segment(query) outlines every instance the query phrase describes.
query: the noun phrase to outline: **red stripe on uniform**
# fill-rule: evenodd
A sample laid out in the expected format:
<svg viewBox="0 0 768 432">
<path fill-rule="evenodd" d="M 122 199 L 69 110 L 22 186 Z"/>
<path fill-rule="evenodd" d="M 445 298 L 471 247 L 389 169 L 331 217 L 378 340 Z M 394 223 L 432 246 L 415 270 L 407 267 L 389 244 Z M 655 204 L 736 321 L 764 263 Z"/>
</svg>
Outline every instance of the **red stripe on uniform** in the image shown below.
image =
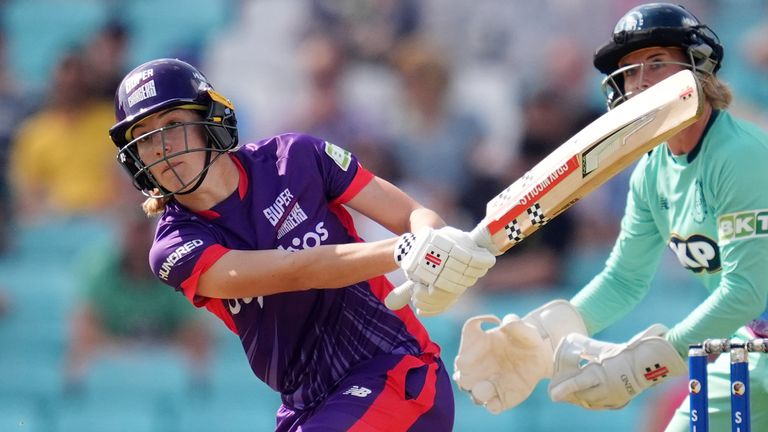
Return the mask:
<svg viewBox="0 0 768 432">
<path fill-rule="evenodd" d="M 200 276 L 206 271 L 225 254 L 231 250 L 219 244 L 213 244 L 204 250 L 197 261 L 191 274 L 181 285 L 182 291 L 187 299 L 196 307 L 202 307 L 204 306 L 222 320 L 227 326 L 231 330 L 237 334 L 237 330 L 231 316 L 227 311 L 221 299 L 212 299 L 208 297 L 200 296 L 196 294 Z"/>
<path fill-rule="evenodd" d="M 348 429 L 351 432 L 396 431 L 406 431 L 425 413 L 433 408 L 436 392 L 437 364 L 434 360 L 430 360 L 421 393 L 414 399 L 405 399 L 405 390 L 406 376 L 409 370 L 424 366 L 424 362 L 414 356 L 406 356 L 393 368 L 387 374 L 387 379 L 383 390 L 361 418 Z"/>
<path fill-rule="evenodd" d="M 356 241 L 363 242 L 356 230 L 352 216 L 341 204 L 350 200 L 366 185 L 373 179 L 374 175 L 365 169 L 362 165 L 358 164 L 358 170 L 352 183 L 342 195 L 329 203 L 330 211 L 337 217 L 348 232 Z M 426 330 L 417 318 L 409 306 L 393 312 L 404 322 L 406 329 L 417 341 L 423 353 L 429 357 L 433 356 L 438 357 L 441 349 L 430 338 Z M 367 280 L 374 295 L 383 303 L 384 299 L 394 288 L 390 281 L 384 275 Z"/>
<path fill-rule="evenodd" d="M 353 198 L 374 178 L 373 174 L 358 163 L 357 167 L 357 171 L 353 180 L 344 192 L 338 197 L 331 202 L 331 204 L 344 204 Z"/>
</svg>

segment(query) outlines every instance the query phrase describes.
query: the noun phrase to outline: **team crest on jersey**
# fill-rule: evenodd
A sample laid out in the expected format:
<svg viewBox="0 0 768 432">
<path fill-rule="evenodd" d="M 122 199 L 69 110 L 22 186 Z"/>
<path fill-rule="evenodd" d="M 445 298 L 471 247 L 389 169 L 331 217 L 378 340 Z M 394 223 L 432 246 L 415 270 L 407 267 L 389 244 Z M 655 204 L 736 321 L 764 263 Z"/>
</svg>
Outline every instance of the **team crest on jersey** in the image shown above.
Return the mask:
<svg viewBox="0 0 768 432">
<path fill-rule="evenodd" d="M 704 196 L 703 187 L 703 183 L 701 179 L 697 179 L 695 182 L 695 190 L 693 214 L 693 218 L 696 223 L 702 223 L 705 219 L 708 213 L 706 201 Z"/>
<path fill-rule="evenodd" d="M 676 235 L 671 236 L 668 244 L 670 248 L 674 253 L 683 267 L 697 273 L 705 271 L 709 273 L 714 273 L 721 270 L 721 266 L 719 248 L 716 242 L 708 237 L 698 234 L 694 234 L 687 238 L 682 238 Z"/>
<path fill-rule="evenodd" d="M 768 236 L 768 209 L 752 210 L 722 215 L 718 219 L 718 233 L 720 244 L 726 244 L 730 242 L 756 237 L 761 237 Z"/>
<path fill-rule="evenodd" d="M 350 152 L 327 141 L 325 143 L 325 150 L 326 154 L 334 160 L 334 161 L 342 170 L 347 171 L 351 162 L 352 158 Z"/>
</svg>

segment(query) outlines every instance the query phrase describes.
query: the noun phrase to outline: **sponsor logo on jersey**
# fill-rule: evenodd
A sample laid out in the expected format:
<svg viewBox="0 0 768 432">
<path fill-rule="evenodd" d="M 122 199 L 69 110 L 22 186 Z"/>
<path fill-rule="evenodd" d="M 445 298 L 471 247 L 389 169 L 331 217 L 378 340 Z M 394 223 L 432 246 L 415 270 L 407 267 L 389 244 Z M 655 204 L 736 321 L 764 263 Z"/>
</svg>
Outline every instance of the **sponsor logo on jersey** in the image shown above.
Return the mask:
<svg viewBox="0 0 768 432">
<path fill-rule="evenodd" d="M 325 150 L 326 154 L 334 160 L 334 161 L 342 170 L 347 171 L 351 162 L 352 158 L 350 152 L 327 141 L 325 143 Z"/>
<path fill-rule="evenodd" d="M 768 208 L 761 210 L 752 210 L 722 215 L 718 219 L 718 233 L 720 244 L 726 244 L 732 241 L 744 240 L 749 238 L 767 236 L 768 234 Z"/>
<path fill-rule="evenodd" d="M 329 236 L 329 232 L 324 226 L 324 222 L 319 222 L 312 231 L 310 231 L 299 237 L 294 237 L 291 241 L 289 246 L 285 247 L 282 245 L 278 245 L 278 249 L 294 252 L 299 250 L 312 248 L 321 245 L 323 241 L 327 240 Z"/>
<path fill-rule="evenodd" d="M 711 273 L 718 272 L 721 268 L 719 248 L 715 241 L 705 236 L 696 234 L 684 239 L 675 235 L 670 236 L 669 245 L 683 267 L 697 273 L 704 271 Z"/>
<path fill-rule="evenodd" d="M 158 272 L 158 276 L 163 280 L 167 281 L 174 264 L 193 250 L 203 244 L 203 240 L 195 239 L 185 243 L 169 254 L 161 266 Z"/>
<path fill-rule="evenodd" d="M 287 189 L 280 193 L 273 204 L 262 211 L 269 222 L 274 226 L 279 226 L 278 230 L 277 239 L 281 238 L 296 227 L 302 222 L 308 219 L 306 214 L 295 199 L 293 194 Z"/>
</svg>

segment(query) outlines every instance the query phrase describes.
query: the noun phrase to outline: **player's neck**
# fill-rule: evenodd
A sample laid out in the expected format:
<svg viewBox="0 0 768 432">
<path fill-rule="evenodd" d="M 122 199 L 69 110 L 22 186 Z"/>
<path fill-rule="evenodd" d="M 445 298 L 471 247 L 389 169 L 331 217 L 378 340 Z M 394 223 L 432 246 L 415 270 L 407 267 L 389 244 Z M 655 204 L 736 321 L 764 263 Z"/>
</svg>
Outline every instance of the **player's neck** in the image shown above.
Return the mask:
<svg viewBox="0 0 768 432">
<path fill-rule="evenodd" d="M 667 142 L 668 146 L 672 154 L 677 155 L 688 154 L 697 146 L 706 128 L 712 113 L 712 109 L 709 104 L 705 104 L 701 117 L 695 122 L 671 138 Z"/>
<path fill-rule="evenodd" d="M 196 191 L 187 195 L 176 195 L 176 199 L 184 206 L 193 211 L 202 211 L 210 209 L 217 204 L 223 201 L 233 193 L 237 188 L 239 184 L 239 171 L 237 167 L 230 157 L 223 155 L 223 157 L 219 157 L 210 167 L 204 181 Z"/>
</svg>

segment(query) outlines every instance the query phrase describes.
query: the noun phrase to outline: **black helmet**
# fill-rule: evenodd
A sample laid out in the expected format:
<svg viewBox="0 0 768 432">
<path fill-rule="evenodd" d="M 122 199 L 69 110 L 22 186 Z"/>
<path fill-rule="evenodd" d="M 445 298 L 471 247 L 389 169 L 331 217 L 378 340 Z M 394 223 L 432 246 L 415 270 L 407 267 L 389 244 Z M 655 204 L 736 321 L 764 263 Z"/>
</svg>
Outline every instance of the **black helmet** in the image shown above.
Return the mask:
<svg viewBox="0 0 768 432">
<path fill-rule="evenodd" d="M 166 196 L 179 192 L 165 190 L 150 173 L 149 168 L 139 157 L 131 130 L 140 121 L 153 114 L 176 107 L 193 107 L 201 112 L 204 118 L 198 123 L 204 126 L 207 134 L 207 154 L 205 166 L 199 175 L 195 177 L 196 184 L 186 194 L 197 188 L 202 181 L 212 161 L 210 156 L 211 152 L 221 154 L 234 148 L 238 141 L 235 112 L 231 102 L 216 92 L 208 80 L 199 70 L 187 63 L 177 59 L 164 58 L 147 62 L 137 67 L 126 75 L 116 92 L 115 99 L 115 111 L 116 123 L 109 131 L 111 138 L 118 148 L 118 161 L 133 177 L 134 185 L 146 195 L 155 197 Z M 160 190 L 162 195 L 155 195 L 154 189 Z"/>
<path fill-rule="evenodd" d="M 681 47 L 691 60 L 691 65 L 695 71 L 715 74 L 720 67 L 723 57 L 723 48 L 716 34 L 682 6 L 666 3 L 649 3 L 631 9 L 619 20 L 614 29 L 610 41 L 599 48 L 594 55 L 594 66 L 601 72 L 608 75 L 617 69 L 619 60 L 629 53 L 640 49 L 657 46 L 664 47 Z"/>
</svg>

